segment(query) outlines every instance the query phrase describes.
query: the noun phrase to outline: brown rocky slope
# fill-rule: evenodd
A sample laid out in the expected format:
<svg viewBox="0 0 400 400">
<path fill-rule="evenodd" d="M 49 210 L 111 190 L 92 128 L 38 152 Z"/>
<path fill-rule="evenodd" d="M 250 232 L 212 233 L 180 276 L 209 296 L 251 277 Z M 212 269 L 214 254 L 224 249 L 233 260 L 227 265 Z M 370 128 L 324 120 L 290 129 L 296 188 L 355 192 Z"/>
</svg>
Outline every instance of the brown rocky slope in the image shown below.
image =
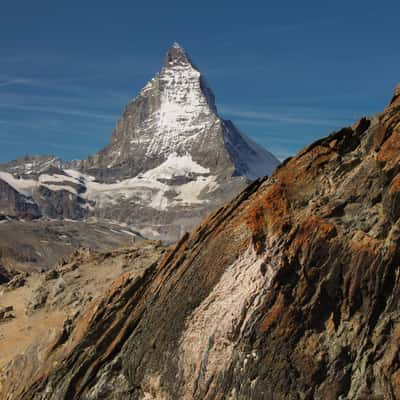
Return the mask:
<svg viewBox="0 0 400 400">
<path fill-rule="evenodd" d="M 363 118 L 357 123 L 316 142 L 282 165 L 271 178 L 254 182 L 233 201 L 210 216 L 190 235 L 185 236 L 171 251 L 137 278 L 120 277 L 100 300 L 96 301 L 65 335 L 45 351 L 40 368 L 21 379 L 21 368 L 10 366 L 3 390 L 3 399 L 119 399 L 400 399 L 399 339 L 400 257 L 400 86 L 384 113 L 371 119 Z"/>
<path fill-rule="evenodd" d="M 113 281 L 123 274 L 132 278 L 140 275 L 153 263 L 158 260 L 164 249 L 161 243 L 142 240 L 133 240 L 130 244 L 111 251 L 96 251 L 92 249 L 78 249 L 61 263 L 44 272 L 33 271 L 28 275 L 19 274 L 7 284 L 0 286 L 0 382 L 8 384 L 7 370 L 6 365 L 12 360 L 14 366 L 19 368 L 21 373 L 29 375 L 40 365 L 41 350 L 46 351 L 47 346 L 54 346 L 66 336 L 76 320 L 84 311 L 90 302 L 106 291 Z"/>
</svg>

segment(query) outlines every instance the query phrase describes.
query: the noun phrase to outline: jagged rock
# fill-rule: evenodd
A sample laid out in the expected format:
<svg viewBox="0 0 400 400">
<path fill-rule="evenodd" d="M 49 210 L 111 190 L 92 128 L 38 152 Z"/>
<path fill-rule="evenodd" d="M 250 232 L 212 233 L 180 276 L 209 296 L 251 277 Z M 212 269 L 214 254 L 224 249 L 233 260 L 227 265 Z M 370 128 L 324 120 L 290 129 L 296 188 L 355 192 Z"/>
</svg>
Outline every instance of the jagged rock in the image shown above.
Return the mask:
<svg viewBox="0 0 400 400">
<path fill-rule="evenodd" d="M 59 268 L 59 271 L 61 275 L 63 275 L 70 272 L 77 270 L 79 268 L 79 264 L 76 262 L 71 263 L 73 264 L 67 264 L 69 263 L 65 262 L 62 267 Z"/>
<path fill-rule="evenodd" d="M 75 263 L 73 263 L 69 266 L 69 270 L 72 271 L 73 271 L 79 268 L 79 264 Z"/>
<path fill-rule="evenodd" d="M 4 307 L 0 307 L 0 322 L 1 322 L 15 318 L 15 315 L 13 306 L 6 306 Z"/>
<path fill-rule="evenodd" d="M 47 287 L 43 286 L 39 286 L 33 293 L 28 306 L 28 313 L 30 313 L 42 308 L 45 306 L 49 295 L 49 291 Z"/>
<path fill-rule="evenodd" d="M 20 273 L 16 275 L 7 283 L 7 289 L 11 290 L 19 288 L 24 286 L 26 283 L 27 274 L 25 273 Z"/>
<path fill-rule="evenodd" d="M 124 274 L 74 322 L 63 345 L 42 350 L 41 365 L 33 370 L 10 369 L 2 389 L 9 399 L 62 400 L 127 399 L 308 399 L 325 400 L 400 399 L 399 337 L 400 333 L 400 235 L 397 194 L 400 189 L 400 104 L 396 98 L 381 115 L 337 132 L 312 144 L 278 168 L 271 178 L 256 180 L 232 201 L 212 214 L 190 234 L 186 235 L 156 263 L 138 275 Z"/>
<path fill-rule="evenodd" d="M 22 178 L 29 179 L 38 176 L 53 167 L 60 168 L 62 163 L 61 160 L 51 155 L 35 155 L 31 156 L 26 156 L 20 159 L 11 161 L 1 165 L 1 170 L 14 175 L 18 178 Z"/>
<path fill-rule="evenodd" d="M 66 287 L 66 283 L 63 278 L 62 279 L 61 277 L 57 279 L 53 286 L 52 291 L 52 296 L 55 297 L 57 296 L 64 291 Z"/>
<path fill-rule="evenodd" d="M 64 298 L 64 301 L 66 305 L 70 305 L 74 303 L 77 304 L 83 304 L 84 300 L 85 300 L 82 295 L 78 290 L 74 290 L 69 292 L 68 292 Z M 81 277 L 79 276 L 74 276 L 75 279 L 79 279 Z"/>
<path fill-rule="evenodd" d="M 394 94 L 392 98 L 391 103 L 392 106 L 396 104 L 398 105 L 400 97 L 400 84 L 398 84 L 395 90 Z"/>
<path fill-rule="evenodd" d="M 48 271 L 45 276 L 45 280 L 53 280 L 59 278 L 59 272 L 55 269 L 51 269 L 53 270 Z"/>
</svg>

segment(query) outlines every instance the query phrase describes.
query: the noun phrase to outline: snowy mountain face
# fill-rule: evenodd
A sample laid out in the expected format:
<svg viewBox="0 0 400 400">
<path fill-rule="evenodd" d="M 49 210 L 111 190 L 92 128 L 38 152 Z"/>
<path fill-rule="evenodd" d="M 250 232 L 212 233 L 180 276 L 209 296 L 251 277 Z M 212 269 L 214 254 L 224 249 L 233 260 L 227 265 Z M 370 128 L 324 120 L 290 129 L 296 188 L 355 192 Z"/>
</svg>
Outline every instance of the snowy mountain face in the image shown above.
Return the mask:
<svg viewBox="0 0 400 400">
<path fill-rule="evenodd" d="M 214 96 L 200 72 L 183 49 L 176 43 L 168 51 L 162 69 L 127 106 L 116 126 L 108 147 L 86 160 L 61 164 L 59 160 L 47 158 L 10 163 L 0 168 L 3 172 L 0 178 L 12 187 L 40 205 L 43 215 L 77 218 L 92 216 L 126 222 L 133 225 L 145 235 L 174 241 L 214 208 L 237 194 L 249 181 L 271 173 L 279 163 L 275 157 L 243 134 L 230 122 L 219 117 L 214 100 Z M 63 203 L 64 196 L 68 200 Z"/>
</svg>

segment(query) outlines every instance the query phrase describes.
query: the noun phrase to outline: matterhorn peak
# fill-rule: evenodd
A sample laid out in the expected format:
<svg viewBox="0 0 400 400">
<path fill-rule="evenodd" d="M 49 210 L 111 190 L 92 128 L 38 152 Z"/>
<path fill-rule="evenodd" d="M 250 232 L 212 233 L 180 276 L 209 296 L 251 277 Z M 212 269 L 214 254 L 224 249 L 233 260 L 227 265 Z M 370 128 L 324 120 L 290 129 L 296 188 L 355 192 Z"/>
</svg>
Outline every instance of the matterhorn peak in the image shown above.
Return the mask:
<svg viewBox="0 0 400 400">
<path fill-rule="evenodd" d="M 276 158 L 237 130 L 233 123 L 223 120 L 218 114 L 213 93 L 199 69 L 194 66 L 188 54 L 181 45 L 175 42 L 168 50 L 161 71 L 145 85 L 136 98 L 129 103 L 116 127 L 109 146 L 85 162 L 85 169 L 97 175 L 99 179 L 111 179 L 131 178 L 157 167 L 174 154 L 182 155 L 189 154 L 193 160 L 219 179 L 237 177 L 252 180 L 264 175 L 270 174 L 279 163 Z"/>
<path fill-rule="evenodd" d="M 195 67 L 194 66 L 189 56 L 182 46 L 178 43 L 174 42 L 170 48 L 168 49 L 164 62 L 164 66 L 166 67 L 181 66 L 189 65 L 193 67 Z"/>
</svg>

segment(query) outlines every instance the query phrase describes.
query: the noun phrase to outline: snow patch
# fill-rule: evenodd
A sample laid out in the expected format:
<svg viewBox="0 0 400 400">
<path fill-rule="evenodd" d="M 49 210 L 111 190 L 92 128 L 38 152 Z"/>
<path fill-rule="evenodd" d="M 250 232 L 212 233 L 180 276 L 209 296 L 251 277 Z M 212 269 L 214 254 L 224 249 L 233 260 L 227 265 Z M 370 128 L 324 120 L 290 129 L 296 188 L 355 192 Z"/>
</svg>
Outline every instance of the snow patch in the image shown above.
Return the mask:
<svg viewBox="0 0 400 400">
<path fill-rule="evenodd" d="M 205 200 L 200 198 L 201 193 L 209 193 L 215 190 L 218 185 L 215 176 L 211 176 L 209 177 L 199 177 L 194 181 L 189 182 L 180 186 L 176 187 L 176 191 L 178 192 L 178 196 L 175 198 L 175 202 L 180 202 L 186 204 L 199 204 L 204 202 Z"/>
<path fill-rule="evenodd" d="M 167 160 L 159 166 L 139 176 L 111 184 L 96 182 L 94 177 L 72 170 L 65 171 L 86 187 L 86 192 L 81 195 L 85 199 L 96 202 L 96 206 L 103 207 L 115 204 L 122 200 L 127 200 L 132 199 L 140 205 L 160 210 L 165 210 L 170 207 L 180 204 L 197 204 L 207 201 L 199 197 L 203 194 L 209 193 L 215 190 L 218 186 L 217 181 L 215 176 L 202 176 L 199 174 L 208 174 L 209 170 L 205 168 L 193 161 L 190 155 L 178 156 L 175 152 L 169 156 Z M 181 176 L 187 177 L 194 180 L 182 185 L 171 185 L 159 181 L 163 179 L 167 180 Z"/>
<path fill-rule="evenodd" d="M 162 88 L 159 108 L 150 116 L 144 129 L 155 130 L 149 139 L 146 154 L 149 156 L 156 154 L 170 154 L 174 152 L 179 148 L 183 146 L 190 150 L 190 144 L 196 143 L 196 138 L 204 131 L 210 128 L 217 119 L 214 109 L 210 108 L 208 101 L 201 88 L 201 75 L 199 71 L 189 64 L 183 65 L 175 65 L 164 68 L 158 76 L 147 85 L 143 89 L 141 93 L 143 95 L 149 92 L 153 87 L 157 80 Z"/>
<path fill-rule="evenodd" d="M 175 177 L 182 176 L 190 176 L 194 174 L 206 174 L 210 172 L 208 168 L 204 168 L 199 164 L 192 160 L 191 155 L 187 154 L 179 157 L 176 153 L 173 153 L 168 156 L 167 160 L 157 167 L 148 171 L 140 176 L 151 179 L 171 179 Z"/>
<path fill-rule="evenodd" d="M 12 174 L 4 172 L 0 172 L 0 179 L 1 179 L 7 183 L 15 190 L 21 194 L 28 197 L 32 197 L 33 190 L 37 187 L 38 183 L 36 180 L 30 179 L 19 179 L 15 178 Z"/>
</svg>

